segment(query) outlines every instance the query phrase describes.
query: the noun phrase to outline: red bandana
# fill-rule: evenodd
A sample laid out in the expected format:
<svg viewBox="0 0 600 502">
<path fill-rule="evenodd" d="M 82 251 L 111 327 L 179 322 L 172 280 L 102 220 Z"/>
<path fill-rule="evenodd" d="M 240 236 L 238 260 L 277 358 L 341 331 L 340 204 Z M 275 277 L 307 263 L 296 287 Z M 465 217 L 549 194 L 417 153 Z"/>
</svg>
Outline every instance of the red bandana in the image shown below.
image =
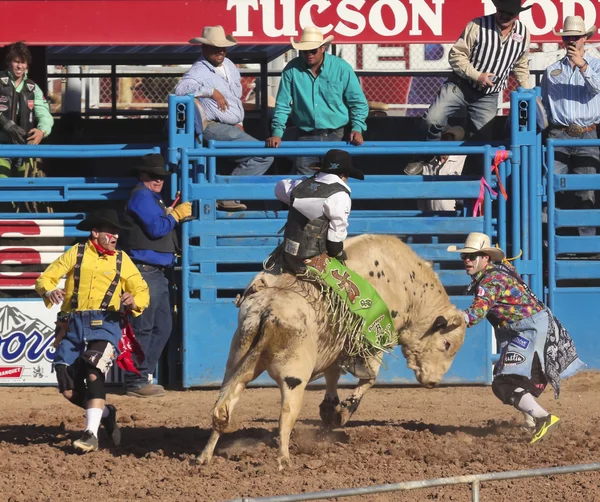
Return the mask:
<svg viewBox="0 0 600 502">
<path fill-rule="evenodd" d="M 113 251 L 107 250 L 99 244 L 93 240 L 89 239 L 92 244 L 96 249 L 100 255 L 106 254 L 107 255 L 111 256 L 115 254 L 115 253 L 114 249 Z"/>
</svg>

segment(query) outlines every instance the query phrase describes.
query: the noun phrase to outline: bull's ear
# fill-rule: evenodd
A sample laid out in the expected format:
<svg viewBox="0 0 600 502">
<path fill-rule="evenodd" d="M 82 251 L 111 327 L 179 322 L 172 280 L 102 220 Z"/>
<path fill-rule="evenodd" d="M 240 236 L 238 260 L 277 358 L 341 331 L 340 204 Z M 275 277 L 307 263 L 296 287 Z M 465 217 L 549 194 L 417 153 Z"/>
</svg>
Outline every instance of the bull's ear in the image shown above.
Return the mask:
<svg viewBox="0 0 600 502">
<path fill-rule="evenodd" d="M 435 332 L 447 327 L 448 325 L 448 320 L 443 316 L 438 316 L 435 320 L 430 331 Z"/>
</svg>

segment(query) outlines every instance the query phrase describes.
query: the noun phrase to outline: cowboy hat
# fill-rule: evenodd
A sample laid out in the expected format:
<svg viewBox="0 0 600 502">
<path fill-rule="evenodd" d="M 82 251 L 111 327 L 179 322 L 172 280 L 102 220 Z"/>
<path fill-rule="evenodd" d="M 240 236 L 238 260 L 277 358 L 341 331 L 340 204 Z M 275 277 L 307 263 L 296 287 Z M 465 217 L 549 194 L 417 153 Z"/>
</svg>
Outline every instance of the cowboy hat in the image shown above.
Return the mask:
<svg viewBox="0 0 600 502">
<path fill-rule="evenodd" d="M 147 154 L 131 168 L 131 175 L 136 176 L 140 173 L 145 173 L 157 177 L 166 177 L 171 173 L 165 169 L 165 163 L 161 154 Z"/>
<path fill-rule="evenodd" d="M 526 7 L 522 7 L 521 0 L 492 0 L 497 10 L 507 12 L 513 14 L 518 14 L 523 11 L 527 10 L 531 8 L 533 4 Z"/>
<path fill-rule="evenodd" d="M 597 31 L 596 25 L 593 25 L 588 29 L 585 28 L 585 23 L 581 16 L 567 16 L 564 21 L 563 26 L 563 30 L 559 31 L 553 30 L 554 35 L 562 37 L 565 36 L 587 36 L 588 39 L 592 37 Z"/>
<path fill-rule="evenodd" d="M 293 48 L 300 51 L 311 50 L 318 48 L 333 41 L 334 37 L 333 34 L 324 39 L 320 30 L 314 26 L 308 26 L 303 29 L 301 38 L 298 42 L 295 38 L 290 38 Z"/>
<path fill-rule="evenodd" d="M 344 174 L 348 177 L 357 179 L 364 180 L 364 174 L 357 168 L 353 166 L 350 154 L 344 150 L 333 149 L 328 151 L 323 159 L 322 167 L 315 169 L 323 173 L 335 174 L 339 176 Z"/>
<path fill-rule="evenodd" d="M 459 126 L 450 127 L 442 132 L 441 137 L 442 140 L 451 141 L 463 141 L 465 135 L 465 131 L 463 127 Z"/>
<path fill-rule="evenodd" d="M 119 229 L 125 229 L 129 226 L 120 223 L 117 211 L 113 209 L 101 209 L 95 211 L 89 216 L 76 225 L 76 230 L 89 231 L 104 227 Z"/>
<path fill-rule="evenodd" d="M 219 25 L 215 26 L 205 26 L 203 29 L 202 36 L 193 38 L 189 40 L 189 44 L 200 44 L 213 46 L 222 48 L 231 47 L 238 44 L 237 40 L 231 35 L 226 35 L 222 26 Z"/>
<path fill-rule="evenodd" d="M 504 251 L 497 247 L 491 247 L 489 236 L 483 233 L 473 232 L 468 235 L 463 248 L 459 248 L 454 245 L 448 246 L 447 251 L 451 252 L 466 253 L 482 253 L 488 255 L 491 261 L 501 261 L 504 259 L 505 255 Z"/>
</svg>

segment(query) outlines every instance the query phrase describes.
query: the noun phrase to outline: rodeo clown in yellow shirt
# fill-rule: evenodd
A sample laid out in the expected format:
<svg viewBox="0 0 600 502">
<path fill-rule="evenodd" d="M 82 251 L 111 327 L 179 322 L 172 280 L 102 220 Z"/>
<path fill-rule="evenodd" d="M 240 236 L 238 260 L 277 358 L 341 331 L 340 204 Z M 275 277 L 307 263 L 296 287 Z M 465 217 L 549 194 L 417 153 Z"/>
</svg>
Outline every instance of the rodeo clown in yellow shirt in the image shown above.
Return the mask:
<svg viewBox="0 0 600 502">
<path fill-rule="evenodd" d="M 126 253 L 116 249 L 119 230 L 123 229 L 115 210 L 99 210 L 78 224 L 76 229 L 91 232 L 88 240 L 72 247 L 49 265 L 36 282 L 36 291 L 42 296 L 47 307 L 62 303 L 57 332 L 57 347 L 53 365 L 56 372 L 59 390 L 70 402 L 86 410 L 86 428 L 81 438 L 74 441 L 73 446 L 80 451 L 88 452 L 98 450 L 98 430 L 101 423 L 115 445 L 120 444 L 120 433 L 116 419 L 116 408 L 112 405 L 105 405 L 105 377 L 116 356 L 122 333 L 120 322 L 120 312 L 121 304 L 136 317 L 148 306 L 150 300 L 148 287 L 137 268 Z M 66 275 L 65 289 L 58 289 L 58 282 Z"/>
</svg>

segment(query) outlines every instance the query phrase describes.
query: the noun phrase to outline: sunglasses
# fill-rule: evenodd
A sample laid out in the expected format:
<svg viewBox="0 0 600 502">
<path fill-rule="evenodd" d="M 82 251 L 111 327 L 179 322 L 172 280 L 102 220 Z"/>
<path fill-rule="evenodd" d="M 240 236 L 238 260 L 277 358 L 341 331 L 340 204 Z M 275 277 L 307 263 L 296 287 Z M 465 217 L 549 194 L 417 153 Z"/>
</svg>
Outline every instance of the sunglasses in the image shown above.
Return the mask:
<svg viewBox="0 0 600 502">
<path fill-rule="evenodd" d="M 584 37 L 586 35 L 572 35 L 570 36 L 562 36 L 563 41 L 575 41 L 580 39 Z"/>
<path fill-rule="evenodd" d="M 299 52 L 303 55 L 314 55 L 318 53 L 319 52 L 319 48 L 315 48 L 317 49 L 307 50 L 302 50 Z"/>
<path fill-rule="evenodd" d="M 467 260 L 472 261 L 474 261 L 479 257 L 484 255 L 481 253 L 462 253 L 461 252 L 460 257 L 463 261 Z"/>
</svg>

